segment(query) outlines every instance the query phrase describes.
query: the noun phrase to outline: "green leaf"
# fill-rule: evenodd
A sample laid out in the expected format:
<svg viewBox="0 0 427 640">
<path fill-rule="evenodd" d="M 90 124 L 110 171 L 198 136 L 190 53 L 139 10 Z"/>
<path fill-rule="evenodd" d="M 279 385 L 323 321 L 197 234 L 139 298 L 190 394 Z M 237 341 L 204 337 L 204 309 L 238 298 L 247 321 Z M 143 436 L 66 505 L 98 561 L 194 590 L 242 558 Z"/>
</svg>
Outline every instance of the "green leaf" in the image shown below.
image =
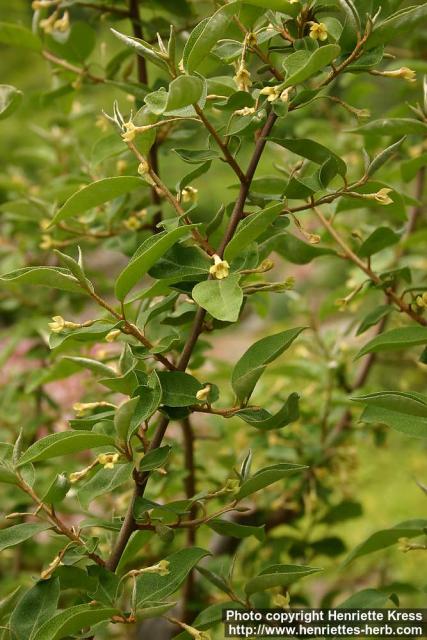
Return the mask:
<svg viewBox="0 0 427 640">
<path fill-rule="evenodd" d="M 92 372 L 97 375 L 102 376 L 115 377 L 117 374 L 115 370 L 100 361 L 89 358 L 77 356 L 65 356 L 62 361 L 70 362 L 80 368 L 86 369 Z"/>
<path fill-rule="evenodd" d="M 101 495 L 111 494 L 116 488 L 124 484 L 132 479 L 132 474 L 133 466 L 130 462 L 129 464 L 116 464 L 113 469 L 102 468 L 79 489 L 78 494 L 79 500 L 86 509 L 92 500 Z"/>
<path fill-rule="evenodd" d="M 232 2 L 220 8 L 209 18 L 203 21 L 195 28 L 187 41 L 183 54 L 183 60 L 184 68 L 187 73 L 191 73 L 196 70 L 209 54 L 214 46 L 223 37 L 232 17 L 238 13 L 241 7 L 241 2 Z"/>
<path fill-rule="evenodd" d="M 49 487 L 42 499 L 45 504 L 51 505 L 55 505 L 61 502 L 65 497 L 69 490 L 71 486 L 69 481 L 66 475 L 62 473 L 63 474 L 58 474 Z"/>
<path fill-rule="evenodd" d="M 239 284 L 239 276 L 235 275 L 229 275 L 228 277 L 221 280 L 214 279 L 210 280 L 206 280 L 197 284 L 192 291 L 192 296 L 196 303 L 207 311 L 216 319 L 227 322 L 236 322 L 239 317 L 240 311 L 243 301 L 243 291 Z"/>
<path fill-rule="evenodd" d="M 373 534 L 355 548 L 346 559 L 344 565 L 346 566 L 356 559 L 363 556 L 389 547 L 397 543 L 401 537 L 411 538 L 419 536 L 423 534 L 427 525 L 427 520 L 418 519 L 406 521 L 401 523 L 392 528 L 378 531 Z"/>
<path fill-rule="evenodd" d="M 142 385 L 136 389 L 134 393 L 138 396 L 139 402 L 135 410 L 135 423 L 138 425 L 153 415 L 161 403 L 162 391 L 157 372 L 154 371 L 149 378 L 149 385 L 145 386 Z"/>
<path fill-rule="evenodd" d="M 372 135 L 381 136 L 385 135 L 394 136 L 403 136 L 413 134 L 426 135 L 427 131 L 427 124 L 415 119 L 407 118 L 391 118 L 389 119 L 378 119 L 365 124 L 351 130 L 354 133 L 364 135 Z"/>
<path fill-rule="evenodd" d="M 199 77 L 182 75 L 172 81 L 169 86 L 168 95 L 165 111 L 167 113 L 178 111 L 183 108 L 198 103 L 204 91 L 204 83 Z"/>
<path fill-rule="evenodd" d="M 155 450 L 148 452 L 143 458 L 140 464 L 139 469 L 140 472 L 152 471 L 153 470 L 160 467 L 163 467 L 167 461 L 170 455 L 172 449 L 168 444 Z"/>
<path fill-rule="evenodd" d="M 9 85 L 0 84 L 0 120 L 6 119 L 8 117 L 18 108 L 22 101 L 23 93 L 14 87 Z"/>
<path fill-rule="evenodd" d="M 82 292 L 82 288 L 76 279 L 71 274 L 68 269 L 56 267 L 50 267 L 38 266 L 36 267 L 25 267 L 5 274 L 0 277 L 0 281 L 7 285 L 15 286 L 32 285 L 43 286 L 77 293 Z"/>
<path fill-rule="evenodd" d="M 21 457 L 18 462 L 18 467 L 31 462 L 40 461 L 85 450 L 93 449 L 102 446 L 114 446 L 114 439 L 110 436 L 104 434 L 84 431 L 66 431 L 48 435 L 32 444 Z"/>
<path fill-rule="evenodd" d="M 266 366 L 280 356 L 292 343 L 305 328 L 299 326 L 298 328 L 287 330 L 274 335 L 263 338 L 252 345 L 237 362 L 233 370 L 232 377 L 232 386 L 240 403 L 242 403 L 248 400 L 252 393 L 257 382 L 265 370 Z"/>
<path fill-rule="evenodd" d="M 381 305 L 373 310 L 373 311 L 367 314 L 361 323 L 357 330 L 356 335 L 360 335 L 373 326 L 375 326 L 381 319 L 390 314 L 393 310 L 392 305 Z"/>
<path fill-rule="evenodd" d="M 117 609 L 111 608 L 100 607 L 95 604 L 78 604 L 58 613 L 46 621 L 35 634 L 32 640 L 60 640 L 71 635 L 80 634 L 81 630 L 87 627 L 91 627 L 97 623 L 111 619 L 115 615 L 121 614 Z"/>
<path fill-rule="evenodd" d="M 366 172 L 366 175 L 371 176 L 383 166 L 389 159 L 393 157 L 404 141 L 407 136 L 403 136 L 402 138 L 379 153 L 370 164 Z"/>
<path fill-rule="evenodd" d="M 60 591 L 60 586 L 58 578 L 51 578 L 51 579 L 38 582 L 22 596 L 12 614 L 10 621 L 10 627 L 14 637 L 24 639 L 33 640 L 34 636 L 41 625 L 55 614 L 57 608 Z"/>
<path fill-rule="evenodd" d="M 322 571 L 322 569 L 299 565 L 274 565 L 265 569 L 257 576 L 248 581 L 245 586 L 245 591 L 248 596 L 258 592 L 277 587 L 286 587 L 300 579 L 312 574 Z"/>
<path fill-rule="evenodd" d="M 21 591 L 21 586 L 19 586 L 10 593 L 0 600 L 0 622 L 5 617 L 10 615 L 16 608 L 16 603 L 20 595 Z"/>
<path fill-rule="evenodd" d="M 235 495 L 236 500 L 240 500 L 282 479 L 287 475 L 300 472 L 308 467 L 291 463 L 280 463 L 262 469 L 257 472 L 242 484 L 236 496 Z"/>
<path fill-rule="evenodd" d="M 184 407 L 200 403 L 196 397 L 196 393 L 203 388 L 203 385 L 195 378 L 187 373 L 176 371 L 169 371 L 167 372 L 159 372 L 158 375 L 162 389 L 162 404 L 172 407 Z"/>
<path fill-rule="evenodd" d="M 281 233 L 274 242 L 274 247 L 279 254 L 291 263 L 300 265 L 307 264 L 316 258 L 326 255 L 335 255 L 335 251 L 331 249 L 309 244 L 305 242 L 293 235 L 288 233 Z"/>
<path fill-rule="evenodd" d="M 376 25 L 368 41 L 369 49 L 380 44 L 385 44 L 396 38 L 398 40 L 404 37 L 406 33 L 417 29 L 418 24 L 427 18 L 427 5 L 423 4 L 420 6 L 414 6 L 405 8 L 390 16 L 385 20 Z"/>
<path fill-rule="evenodd" d="M 286 58 L 284 62 L 284 66 L 287 73 L 287 77 L 283 86 L 285 88 L 303 83 L 312 76 L 322 70 L 334 60 L 340 53 L 340 47 L 335 44 L 330 44 L 321 47 L 309 55 L 306 50 L 297 51 Z"/>
<path fill-rule="evenodd" d="M 231 260 L 238 256 L 242 251 L 262 234 L 274 221 L 283 209 L 282 203 L 275 203 L 262 210 L 250 215 L 240 222 L 235 234 L 228 244 L 225 250 L 224 257 L 227 260 Z"/>
<path fill-rule="evenodd" d="M 117 409 L 115 413 L 114 422 L 115 429 L 120 441 L 127 443 L 129 438 L 129 434 L 131 427 L 132 421 L 139 399 L 137 396 L 122 403 Z"/>
<path fill-rule="evenodd" d="M 364 589 L 354 594 L 338 605 L 337 608 L 348 609 L 357 609 L 366 608 L 370 609 L 381 608 L 385 608 L 389 599 L 389 594 L 373 589 Z"/>
<path fill-rule="evenodd" d="M 21 48 L 39 52 L 41 49 L 41 43 L 38 37 L 33 34 L 30 30 L 18 24 L 13 23 L 0 22 L 0 43 Z"/>
<path fill-rule="evenodd" d="M 338 173 L 343 176 L 346 174 L 347 168 L 346 163 L 334 152 L 323 145 L 313 140 L 300 138 L 296 139 L 285 139 L 270 137 L 269 140 L 289 150 L 293 153 L 309 160 L 317 164 L 322 165 L 331 158 L 334 158 L 337 164 Z"/>
<path fill-rule="evenodd" d="M 210 553 L 202 548 L 192 547 L 194 548 L 183 549 L 170 555 L 165 558 L 169 563 L 169 571 L 168 575 L 162 576 L 155 574 L 143 574 L 137 578 L 136 595 L 137 606 L 140 607 L 149 601 L 154 601 L 158 602 L 164 600 L 177 591 L 185 580 L 188 574 L 198 563 L 201 559 Z"/>
<path fill-rule="evenodd" d="M 362 243 L 357 252 L 360 257 L 363 258 L 369 257 L 379 252 L 388 247 L 398 243 L 400 240 L 400 236 L 388 227 L 379 227 L 372 232 L 372 234 Z"/>
<path fill-rule="evenodd" d="M 365 405 L 365 409 L 360 419 L 365 422 L 386 424 L 395 430 L 410 436 L 427 438 L 427 397 L 415 392 L 387 391 L 382 391 L 351 399 L 360 404 Z"/>
<path fill-rule="evenodd" d="M 299 419 L 299 395 L 293 392 L 288 398 L 281 410 L 277 414 L 273 415 L 262 409 L 258 410 L 247 408 L 242 409 L 232 415 L 239 417 L 252 426 L 263 431 L 267 431 L 275 429 L 280 429 Z"/>
<path fill-rule="evenodd" d="M 162 232 L 144 242 L 140 247 L 135 255 L 118 277 L 115 286 L 115 291 L 116 297 L 122 302 L 131 290 L 166 252 L 180 239 L 187 235 L 196 225 L 186 225 L 175 229 L 169 232 Z"/>
<path fill-rule="evenodd" d="M 0 530 L 0 552 L 7 548 L 20 544 L 30 538 L 31 538 L 39 533 L 47 530 L 51 528 L 50 523 L 24 523 L 5 528 Z"/>
<path fill-rule="evenodd" d="M 264 525 L 260 526 L 243 525 L 230 521 L 217 518 L 208 521 L 206 525 L 220 535 L 229 537 L 233 537 L 241 539 L 248 537 L 253 536 L 262 542 L 264 541 L 265 537 Z"/>
<path fill-rule="evenodd" d="M 157 279 L 166 279 L 178 282 L 187 279 L 197 280 L 201 277 L 206 277 L 212 263 L 202 251 L 196 247 L 188 247 L 180 245 L 175 245 L 162 257 L 157 261 L 149 271 L 150 276 Z"/>
<path fill-rule="evenodd" d="M 101 179 L 84 187 L 72 195 L 59 210 L 54 217 L 51 223 L 53 225 L 70 217 L 73 217 L 93 208 L 105 203 L 139 188 L 144 188 L 148 185 L 141 178 L 133 176 L 122 176 Z"/>
<path fill-rule="evenodd" d="M 180 149 L 176 148 L 174 151 L 183 161 L 192 164 L 199 164 L 208 162 L 212 160 L 218 159 L 220 155 L 218 151 L 214 149 Z"/>
<path fill-rule="evenodd" d="M 398 350 L 414 346 L 427 344 L 427 327 L 417 326 L 409 326 L 407 327 L 397 328 L 383 333 L 369 341 L 358 353 L 356 359 L 369 353 L 393 350 Z"/>
<path fill-rule="evenodd" d="M 138 55 L 146 59 L 163 70 L 168 70 L 168 66 L 166 62 L 153 46 L 141 39 L 125 35 L 111 28 L 113 35 L 123 42 L 127 46 L 135 50 Z"/>
</svg>

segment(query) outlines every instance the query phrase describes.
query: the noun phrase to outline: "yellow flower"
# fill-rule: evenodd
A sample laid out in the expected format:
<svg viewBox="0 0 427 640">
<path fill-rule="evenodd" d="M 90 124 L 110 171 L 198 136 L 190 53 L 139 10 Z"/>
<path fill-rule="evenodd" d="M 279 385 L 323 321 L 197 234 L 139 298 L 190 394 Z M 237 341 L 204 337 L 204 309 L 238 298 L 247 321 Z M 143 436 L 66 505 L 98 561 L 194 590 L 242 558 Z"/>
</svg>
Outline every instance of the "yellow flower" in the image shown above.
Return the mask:
<svg viewBox="0 0 427 640">
<path fill-rule="evenodd" d="M 69 15 L 68 11 L 65 11 L 62 17 L 54 22 L 53 27 L 54 30 L 63 33 L 68 31 L 70 27 Z"/>
<path fill-rule="evenodd" d="M 318 23 L 312 22 L 314 23 L 311 23 L 309 36 L 313 39 L 316 40 L 325 41 L 328 37 L 328 33 L 326 25 L 323 23 Z"/>
<path fill-rule="evenodd" d="M 43 234 L 41 237 L 42 239 L 40 243 L 39 242 L 39 247 L 44 250 L 48 250 L 54 246 L 54 242 L 52 238 L 49 234 Z"/>
<path fill-rule="evenodd" d="M 128 230 L 133 231 L 138 230 L 140 227 L 140 222 L 136 216 L 130 216 L 129 218 L 123 221 L 123 224 Z"/>
<path fill-rule="evenodd" d="M 170 563 L 166 560 L 162 560 L 154 565 L 137 570 L 130 571 L 127 575 L 135 576 L 140 575 L 144 573 L 151 573 L 156 574 L 161 576 L 165 576 L 170 573 L 169 568 Z"/>
<path fill-rule="evenodd" d="M 409 82 L 416 82 L 416 72 L 408 67 L 402 67 L 396 70 L 384 71 L 380 74 L 385 77 L 392 77 L 401 78 Z"/>
<path fill-rule="evenodd" d="M 388 194 L 393 190 L 389 188 L 382 188 L 375 194 L 374 195 L 374 199 L 379 203 L 382 205 L 387 205 L 393 203 L 392 197 L 391 199 Z"/>
<path fill-rule="evenodd" d="M 198 189 L 195 188 L 191 186 L 186 186 L 181 192 L 181 196 L 182 202 L 187 203 L 194 203 L 197 201 L 198 197 Z"/>
<path fill-rule="evenodd" d="M 290 87 L 286 89 L 280 94 L 280 100 L 285 103 L 289 102 L 289 98 L 291 90 L 291 87 Z"/>
<path fill-rule="evenodd" d="M 106 132 L 109 128 L 107 119 L 102 115 L 99 115 L 96 119 L 95 126 L 101 130 L 102 132 Z"/>
<path fill-rule="evenodd" d="M 93 463 L 87 467 L 80 471 L 71 473 L 69 476 L 69 483 L 74 484 L 81 480 L 82 478 L 86 477 L 89 472 L 97 463 L 97 461 L 94 462 L 96 463 Z"/>
<path fill-rule="evenodd" d="M 119 459 L 120 455 L 119 453 L 110 453 L 108 454 L 99 454 L 97 460 L 105 469 L 113 469 L 115 465 Z"/>
<path fill-rule="evenodd" d="M 137 170 L 139 175 L 144 176 L 149 173 L 149 169 L 150 169 L 148 162 L 145 160 L 144 160 L 138 165 L 138 169 Z"/>
<path fill-rule="evenodd" d="M 273 599 L 273 604 L 278 607 L 284 609 L 289 609 L 290 603 L 290 595 L 288 592 L 286 595 L 280 594 L 276 594 Z"/>
<path fill-rule="evenodd" d="M 63 317 L 61 316 L 56 316 L 52 317 L 53 322 L 48 323 L 49 328 L 51 332 L 56 333 L 60 333 L 65 327 L 65 321 Z"/>
<path fill-rule="evenodd" d="M 265 95 L 267 96 L 267 100 L 268 102 L 272 102 L 279 98 L 281 95 L 282 91 L 280 85 L 276 85 L 278 86 L 271 86 L 265 87 L 260 91 L 260 95 Z"/>
<path fill-rule="evenodd" d="M 137 132 L 137 126 L 136 128 L 132 121 L 128 121 L 126 124 L 125 122 L 123 126 L 126 132 L 122 133 L 122 138 L 126 143 L 131 142 L 134 140 Z"/>
<path fill-rule="evenodd" d="M 419 295 L 416 299 L 416 303 L 418 307 L 423 308 L 426 306 L 423 296 Z"/>
<path fill-rule="evenodd" d="M 244 107 L 244 108 L 237 110 L 234 113 L 234 115 L 246 116 L 251 115 L 255 113 L 255 108 L 253 107 Z"/>
<path fill-rule="evenodd" d="M 105 340 L 110 343 L 115 342 L 119 336 L 120 336 L 121 332 L 119 329 L 116 329 L 112 330 L 106 335 Z"/>
<path fill-rule="evenodd" d="M 213 257 L 214 263 L 209 269 L 209 273 L 215 278 L 220 280 L 228 277 L 229 273 L 230 266 L 228 262 L 221 259 L 216 253 Z"/>
<path fill-rule="evenodd" d="M 94 409 L 100 407 L 116 407 L 112 404 L 104 401 L 99 402 L 85 403 L 73 403 L 73 409 L 75 412 L 77 417 L 83 417 L 87 415 Z"/>
<path fill-rule="evenodd" d="M 211 385 L 208 384 L 197 392 L 196 395 L 197 400 L 204 402 L 206 402 L 208 398 L 209 394 L 211 390 Z"/>
<path fill-rule="evenodd" d="M 121 175 L 123 175 L 127 168 L 127 164 L 126 160 L 122 159 L 119 159 L 116 164 L 116 171 Z"/>
<path fill-rule="evenodd" d="M 251 75 L 244 65 L 244 63 L 241 63 L 236 72 L 234 79 L 237 86 L 240 91 L 248 91 L 252 84 Z"/>
<path fill-rule="evenodd" d="M 62 564 L 62 555 L 58 554 L 50 564 L 49 564 L 47 569 L 41 572 L 40 576 L 42 580 L 46 580 L 50 578 L 55 569 Z"/>
<path fill-rule="evenodd" d="M 411 550 L 411 544 L 409 538 L 405 537 L 402 537 L 398 539 L 398 550 L 406 553 L 407 552 Z"/>
<path fill-rule="evenodd" d="M 41 20 L 40 19 L 39 25 L 42 30 L 47 34 L 53 33 L 54 29 L 54 25 L 57 19 L 58 15 L 58 11 L 56 9 L 48 18 Z"/>
</svg>

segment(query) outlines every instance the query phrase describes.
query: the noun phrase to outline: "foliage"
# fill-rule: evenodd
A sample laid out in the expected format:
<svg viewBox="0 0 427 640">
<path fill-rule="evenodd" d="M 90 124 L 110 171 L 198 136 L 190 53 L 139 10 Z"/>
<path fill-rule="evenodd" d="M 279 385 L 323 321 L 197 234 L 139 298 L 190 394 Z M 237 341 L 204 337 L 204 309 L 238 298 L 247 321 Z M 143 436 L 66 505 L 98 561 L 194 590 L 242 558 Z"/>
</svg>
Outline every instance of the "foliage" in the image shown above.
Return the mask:
<svg viewBox="0 0 427 640">
<path fill-rule="evenodd" d="M 415 512 L 408 521 L 347 540 L 345 523 L 362 517 L 364 505 L 353 490 L 355 445 L 383 446 L 390 426 L 400 438 L 416 436 L 424 449 L 427 435 L 427 397 L 423 392 L 427 344 L 424 199 L 427 158 L 427 94 L 419 79 L 426 70 L 425 3 L 335 0 L 137 1 L 34 0 L 31 12 L 23 2 L 0 28 L 0 44 L 10 84 L 0 84 L 0 125 L 8 151 L 0 180 L 2 351 L 3 372 L 0 477 L 5 515 L 0 532 L 4 584 L 0 612 L 3 639 L 50 640 L 71 637 L 135 637 L 148 618 L 170 622 L 182 638 L 221 637 L 221 610 L 228 607 L 307 605 L 377 606 L 419 603 L 424 583 L 393 585 L 393 575 L 355 568 L 361 556 L 394 548 L 393 563 L 404 563 L 398 550 L 424 553 L 427 521 Z M 358 590 L 361 577 L 370 588 Z"/>
</svg>

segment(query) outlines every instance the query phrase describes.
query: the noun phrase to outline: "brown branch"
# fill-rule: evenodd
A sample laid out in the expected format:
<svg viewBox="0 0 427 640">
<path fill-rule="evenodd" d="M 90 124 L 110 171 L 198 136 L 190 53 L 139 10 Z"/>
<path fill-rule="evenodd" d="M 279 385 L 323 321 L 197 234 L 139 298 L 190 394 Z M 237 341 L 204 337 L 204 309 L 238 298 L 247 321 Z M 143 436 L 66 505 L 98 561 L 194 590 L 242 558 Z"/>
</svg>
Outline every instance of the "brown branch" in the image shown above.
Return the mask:
<svg viewBox="0 0 427 640">
<path fill-rule="evenodd" d="M 266 143 L 266 138 L 269 134 L 277 118 L 272 112 L 268 117 L 257 140 L 254 151 L 245 175 L 245 181 L 241 183 L 240 190 L 229 223 L 218 251 L 218 255 L 223 255 L 226 246 L 233 236 L 240 220 L 242 219 L 244 208 L 252 180 L 254 176 Z M 149 478 L 149 471 L 142 474 L 135 473 L 135 490 L 116 543 L 106 566 L 110 570 L 114 572 L 130 537 L 137 527 L 133 514 L 133 509 L 136 499 L 143 495 Z M 194 321 L 177 366 L 177 370 L 185 371 L 189 362 L 195 345 L 202 330 L 206 312 L 203 308 L 199 307 L 196 313 Z M 161 417 L 148 450 L 152 451 L 160 447 L 169 424 L 168 417 Z"/>
<path fill-rule="evenodd" d="M 45 59 L 52 63 L 78 75 L 78 76 L 85 77 L 91 80 L 93 83 L 98 84 L 105 83 L 106 81 L 103 77 L 97 76 L 91 73 L 85 68 L 74 65 L 63 59 L 58 57 L 47 50 L 43 50 L 42 55 Z"/>
<path fill-rule="evenodd" d="M 221 150 L 224 156 L 225 161 L 229 164 L 241 182 L 245 181 L 245 175 L 237 162 L 227 146 L 219 134 L 210 122 L 205 116 L 201 108 L 195 103 L 194 109 L 206 128 L 212 136 Z"/>
</svg>

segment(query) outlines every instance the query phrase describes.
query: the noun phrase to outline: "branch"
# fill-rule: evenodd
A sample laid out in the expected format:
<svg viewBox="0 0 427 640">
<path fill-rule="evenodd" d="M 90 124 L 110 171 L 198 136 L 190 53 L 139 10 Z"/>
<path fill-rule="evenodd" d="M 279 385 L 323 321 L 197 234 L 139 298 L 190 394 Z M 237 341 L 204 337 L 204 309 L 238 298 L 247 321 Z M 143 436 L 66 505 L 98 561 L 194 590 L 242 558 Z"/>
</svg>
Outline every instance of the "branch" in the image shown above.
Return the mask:
<svg viewBox="0 0 427 640">
<path fill-rule="evenodd" d="M 271 112 L 257 140 L 254 151 L 245 175 L 245 181 L 241 183 L 240 190 L 227 228 L 217 253 L 222 256 L 226 246 L 233 236 L 239 222 L 243 216 L 244 208 L 251 184 L 266 144 L 266 139 L 278 118 Z M 137 527 L 133 514 L 133 507 L 138 497 L 143 496 L 149 477 L 149 471 L 139 475 L 136 471 L 134 493 L 113 551 L 106 565 L 109 570 L 114 572 L 130 537 Z M 177 370 L 185 371 L 189 362 L 195 345 L 202 330 L 206 312 L 203 308 L 199 307 L 196 313 L 191 330 L 177 365 Z M 147 451 L 152 451 L 160 447 L 169 424 L 169 419 L 163 416 L 160 420 L 149 447 Z"/>
</svg>

